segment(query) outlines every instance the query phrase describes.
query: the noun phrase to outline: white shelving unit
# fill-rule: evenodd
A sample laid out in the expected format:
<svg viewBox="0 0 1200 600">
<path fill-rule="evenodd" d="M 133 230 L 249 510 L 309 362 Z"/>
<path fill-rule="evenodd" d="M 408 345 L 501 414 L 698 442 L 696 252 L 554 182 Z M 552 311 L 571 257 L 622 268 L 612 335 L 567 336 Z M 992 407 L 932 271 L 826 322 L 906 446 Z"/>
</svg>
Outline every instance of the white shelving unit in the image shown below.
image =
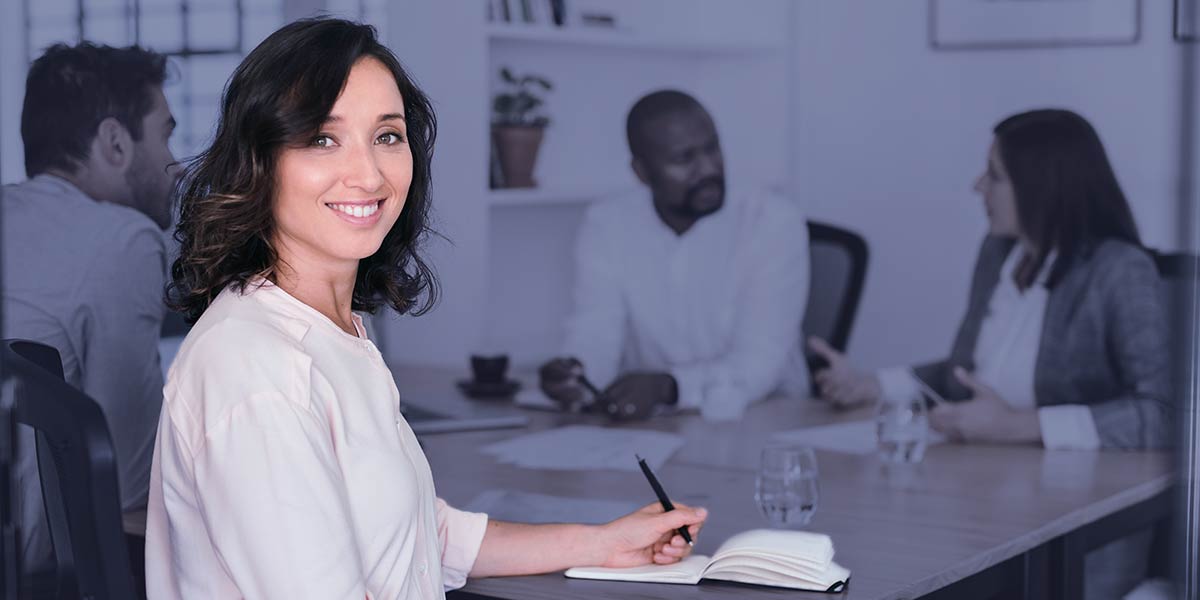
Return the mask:
<svg viewBox="0 0 1200 600">
<path fill-rule="evenodd" d="M 705 38 L 647 34 L 625 29 L 606 29 L 599 27 L 563 27 L 534 25 L 488 24 L 485 32 L 493 44 L 542 44 L 568 49 L 575 47 L 585 50 L 605 49 L 610 50 L 642 50 L 646 51 L 683 53 L 695 56 L 715 56 L 735 54 L 775 53 L 781 49 L 780 45 L 760 40 L 730 40 L 712 37 Z"/>
</svg>

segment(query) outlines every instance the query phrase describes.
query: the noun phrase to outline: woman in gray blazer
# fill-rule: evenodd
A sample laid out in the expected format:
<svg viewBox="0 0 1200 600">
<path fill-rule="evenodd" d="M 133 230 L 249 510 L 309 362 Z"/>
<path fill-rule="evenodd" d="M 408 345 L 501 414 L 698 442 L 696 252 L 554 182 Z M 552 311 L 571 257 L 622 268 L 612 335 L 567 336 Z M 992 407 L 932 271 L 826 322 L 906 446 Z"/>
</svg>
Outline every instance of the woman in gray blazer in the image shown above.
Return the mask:
<svg viewBox="0 0 1200 600">
<path fill-rule="evenodd" d="M 967 309 L 947 359 L 905 370 L 953 402 L 935 409 L 930 417 L 934 428 L 962 441 L 1040 443 L 1049 448 L 1144 448 L 1165 446 L 1170 436 L 1169 355 L 1165 301 L 1153 259 L 1141 244 L 1132 215 L 1094 128 L 1078 114 L 1063 110 L 1037 110 L 1011 116 L 997 125 L 986 169 L 974 186 L 983 197 L 991 230 L 983 242 L 973 276 Z M 810 339 L 810 347 L 829 361 L 829 367 L 815 374 L 821 397 L 840 407 L 862 406 L 903 385 L 906 375 L 888 369 L 877 373 L 860 373 L 821 339 Z"/>
</svg>

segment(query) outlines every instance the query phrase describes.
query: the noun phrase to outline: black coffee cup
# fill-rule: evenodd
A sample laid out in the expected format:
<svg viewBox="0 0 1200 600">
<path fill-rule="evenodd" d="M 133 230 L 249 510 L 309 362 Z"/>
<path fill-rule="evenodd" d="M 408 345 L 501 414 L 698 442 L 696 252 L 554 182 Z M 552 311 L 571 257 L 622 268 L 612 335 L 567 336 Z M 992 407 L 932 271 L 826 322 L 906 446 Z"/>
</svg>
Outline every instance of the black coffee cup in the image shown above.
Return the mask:
<svg viewBox="0 0 1200 600">
<path fill-rule="evenodd" d="M 492 356 L 472 355 L 470 359 L 474 382 L 480 384 L 496 384 L 506 382 L 506 373 L 509 366 L 509 356 L 501 354 Z"/>
</svg>

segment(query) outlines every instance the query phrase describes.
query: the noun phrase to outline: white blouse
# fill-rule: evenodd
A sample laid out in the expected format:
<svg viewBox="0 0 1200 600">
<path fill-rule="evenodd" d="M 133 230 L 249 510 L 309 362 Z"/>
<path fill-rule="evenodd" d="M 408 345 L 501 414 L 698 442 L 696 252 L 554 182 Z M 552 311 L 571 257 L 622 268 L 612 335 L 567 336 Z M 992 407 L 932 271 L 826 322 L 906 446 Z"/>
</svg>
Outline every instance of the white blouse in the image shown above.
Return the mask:
<svg viewBox="0 0 1200 600">
<path fill-rule="evenodd" d="M 1035 392 L 1035 373 L 1049 292 L 1045 285 L 1055 254 L 1048 256 L 1034 284 L 1021 291 L 1013 278 L 1024 252 L 1015 247 L 1002 266 L 1000 279 L 989 301 L 988 311 L 981 324 L 975 350 L 975 375 L 978 380 L 991 388 L 1010 406 L 1019 410 L 1037 409 L 1043 445 L 1048 449 L 1095 450 L 1100 447 L 1099 436 L 1089 408 L 1084 405 L 1060 405 L 1037 407 Z M 917 392 L 916 376 L 909 368 L 882 369 L 879 375 L 883 395 L 887 397 L 905 397 Z"/>
<path fill-rule="evenodd" d="M 429 465 L 411 429 L 399 413 L 399 396 L 391 374 L 355 316 L 359 336 L 348 335 L 322 314 L 266 281 L 239 294 L 227 289 L 216 298 L 187 337 L 169 373 L 151 473 L 147 522 L 146 575 L 148 597 L 158 599 L 242 598 L 335 599 L 441 598 L 445 589 L 462 586 L 476 558 L 486 527 L 487 515 L 455 510 L 436 497 Z"/>
</svg>

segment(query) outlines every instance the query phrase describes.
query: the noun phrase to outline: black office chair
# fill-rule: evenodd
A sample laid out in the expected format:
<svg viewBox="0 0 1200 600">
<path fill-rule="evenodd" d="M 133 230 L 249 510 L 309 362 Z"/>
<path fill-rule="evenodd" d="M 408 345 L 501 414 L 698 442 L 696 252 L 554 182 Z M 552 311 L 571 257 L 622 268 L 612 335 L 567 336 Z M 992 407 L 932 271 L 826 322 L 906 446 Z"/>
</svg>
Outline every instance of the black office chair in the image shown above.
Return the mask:
<svg viewBox="0 0 1200 600">
<path fill-rule="evenodd" d="M 1189 253 L 1165 253 L 1154 250 L 1150 250 L 1160 275 L 1163 279 L 1164 285 L 1172 315 L 1178 315 L 1177 309 L 1190 306 L 1194 295 L 1200 261 L 1197 256 Z"/>
<path fill-rule="evenodd" d="M 115 454 L 103 413 L 97 403 L 63 381 L 61 362 L 57 351 L 49 346 L 22 340 L 5 340 L 2 350 L 4 354 L 3 392 L 13 396 L 16 421 L 34 429 L 37 437 L 37 456 L 45 506 L 57 563 L 57 597 L 124 600 L 137 597 L 123 530 Z"/>
<path fill-rule="evenodd" d="M 810 282 L 808 298 L 802 328 L 804 336 L 820 336 L 841 352 L 845 352 L 865 281 L 869 254 L 868 246 L 862 237 L 850 231 L 827 224 L 809 221 Z M 806 351 L 810 375 L 827 365 L 822 360 Z"/>
</svg>

